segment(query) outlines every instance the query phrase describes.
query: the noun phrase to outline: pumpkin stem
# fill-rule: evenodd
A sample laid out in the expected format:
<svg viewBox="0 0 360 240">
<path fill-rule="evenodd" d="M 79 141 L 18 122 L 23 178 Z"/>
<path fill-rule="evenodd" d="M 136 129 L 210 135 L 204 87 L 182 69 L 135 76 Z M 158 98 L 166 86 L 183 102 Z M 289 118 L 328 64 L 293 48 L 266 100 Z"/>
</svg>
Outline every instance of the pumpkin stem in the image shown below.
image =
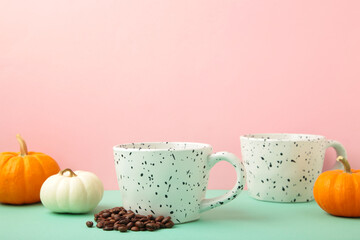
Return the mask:
<svg viewBox="0 0 360 240">
<path fill-rule="evenodd" d="M 16 136 L 18 143 L 19 141 L 20 147 L 20 154 L 21 156 L 25 156 L 28 155 L 27 145 L 26 144 L 22 137 L 21 138 L 20 134 L 17 134 Z"/>
<path fill-rule="evenodd" d="M 351 173 L 351 168 L 349 163 L 343 156 L 339 156 L 336 160 L 342 163 L 344 167 L 345 172 L 347 173 Z"/>
<path fill-rule="evenodd" d="M 61 171 L 60 170 L 60 175 L 62 175 L 66 172 L 69 172 L 70 174 L 69 178 L 70 177 L 76 177 L 77 175 L 69 168 L 67 168 L 65 169 Z"/>
</svg>

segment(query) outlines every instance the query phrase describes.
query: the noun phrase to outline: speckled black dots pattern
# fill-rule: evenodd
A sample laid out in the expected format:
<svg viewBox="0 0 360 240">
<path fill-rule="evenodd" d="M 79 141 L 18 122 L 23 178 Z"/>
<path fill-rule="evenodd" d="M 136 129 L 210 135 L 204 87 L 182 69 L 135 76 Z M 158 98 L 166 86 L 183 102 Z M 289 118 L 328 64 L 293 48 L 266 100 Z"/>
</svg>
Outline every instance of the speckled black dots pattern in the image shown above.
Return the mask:
<svg viewBox="0 0 360 240">
<path fill-rule="evenodd" d="M 220 153 L 213 154 L 210 158 L 210 166 L 213 166 L 216 162 L 223 161 L 221 160 L 227 161 L 233 165 L 236 171 L 237 175 L 237 182 L 233 189 L 229 191 L 226 195 L 217 201 L 211 201 L 205 200 L 206 203 L 203 206 L 201 210 L 202 212 L 219 206 L 229 202 L 230 201 L 236 198 L 240 192 L 244 189 L 244 187 L 246 180 L 246 176 L 242 162 L 239 161 L 236 156 L 230 153 L 224 152 L 218 152 Z"/>
<path fill-rule="evenodd" d="M 207 187 L 209 172 L 212 165 L 209 162 L 208 158 L 212 152 L 211 146 L 207 145 L 201 146 L 184 143 L 168 143 L 149 143 L 120 145 L 121 148 L 114 149 L 114 158 L 119 186 L 122 195 L 124 207 L 140 214 L 167 215 L 171 216 L 175 223 L 191 221 L 199 218 L 200 208 L 204 208 L 202 200 L 205 195 Z M 230 192 L 228 198 L 220 202 L 214 202 L 212 206 L 207 206 L 209 209 L 225 203 L 235 198 L 234 194 L 242 190 L 245 181 L 241 180 L 241 187 Z"/>
<path fill-rule="evenodd" d="M 253 135 L 241 138 L 241 147 L 242 155 L 247 173 L 247 181 L 249 193 L 253 197 L 261 200 L 283 202 L 305 202 L 313 199 L 312 189 L 315 181 L 322 169 L 325 151 L 328 142 L 323 138 L 310 135 L 299 135 L 294 139 L 288 138 L 280 140 L 273 139 L 265 136 L 261 139 L 257 136 Z"/>
</svg>

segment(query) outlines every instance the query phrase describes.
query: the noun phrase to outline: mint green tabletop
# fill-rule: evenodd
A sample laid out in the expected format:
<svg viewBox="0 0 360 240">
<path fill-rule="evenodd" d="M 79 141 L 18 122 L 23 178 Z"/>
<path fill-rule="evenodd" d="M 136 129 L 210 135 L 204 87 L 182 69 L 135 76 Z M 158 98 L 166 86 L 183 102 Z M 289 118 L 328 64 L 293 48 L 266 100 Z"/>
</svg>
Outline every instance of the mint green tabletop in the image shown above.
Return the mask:
<svg viewBox="0 0 360 240">
<path fill-rule="evenodd" d="M 178 225 L 171 229 L 163 229 L 153 232 L 130 232 L 123 233 L 116 231 L 104 231 L 95 227 L 87 229 L 85 222 L 93 219 L 93 214 L 103 209 L 121 206 L 121 196 L 119 191 L 105 191 L 104 197 L 97 208 L 91 213 L 79 215 L 63 214 L 54 214 L 39 204 L 19 206 L 0 205 L 0 240 L 45 239 L 55 240 L 60 239 L 99 239 L 103 240 L 110 239 L 145 239 L 149 240 L 154 239 L 231 239 L 277 239 L 298 240 L 315 239 L 342 239 L 359 239 L 360 219 L 340 218 L 329 215 L 317 206 L 315 201 L 307 203 L 274 203 L 258 201 L 249 197 L 246 191 L 242 192 L 235 200 L 230 203 L 207 212 L 203 213 L 201 219 L 197 221 Z M 207 196 L 212 197 L 225 192 L 221 190 L 209 190 Z"/>
</svg>

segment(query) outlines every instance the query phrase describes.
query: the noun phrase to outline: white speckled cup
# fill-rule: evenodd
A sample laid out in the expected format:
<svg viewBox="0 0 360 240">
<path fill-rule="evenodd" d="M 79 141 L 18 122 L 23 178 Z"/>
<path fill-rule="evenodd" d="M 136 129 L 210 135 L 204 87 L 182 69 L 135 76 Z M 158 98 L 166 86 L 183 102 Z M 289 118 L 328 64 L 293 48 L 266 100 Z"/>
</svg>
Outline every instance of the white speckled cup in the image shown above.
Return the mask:
<svg viewBox="0 0 360 240">
<path fill-rule="evenodd" d="M 346 156 L 346 152 L 343 146 L 338 142 L 331 140 L 327 140 L 324 136 L 301 134 L 253 134 L 240 137 L 241 143 L 242 158 L 245 165 L 247 177 L 247 186 L 251 197 L 260 200 L 279 202 L 305 202 L 313 200 L 313 189 L 314 183 L 322 170 L 326 148 L 333 147 L 338 155 Z M 333 168 L 341 168 L 341 164 L 336 163 Z"/>
<path fill-rule="evenodd" d="M 225 152 L 220 152 L 212 154 L 212 148 L 209 144 L 178 142 L 154 142 L 152 143 L 137 143 L 117 145 L 113 148 L 114 152 L 114 157 L 118 183 L 122 195 L 123 205 L 126 209 L 130 209 L 136 213 L 144 215 L 151 214 L 155 216 L 171 216 L 175 223 L 182 223 L 195 220 L 200 218 L 200 213 L 222 205 L 234 199 L 240 192 L 243 188 L 245 183 L 245 174 L 242 163 L 235 155 Z M 221 196 L 209 199 L 205 199 L 205 195 L 208 182 L 209 171 L 218 161 L 226 161 L 232 164 L 236 170 L 237 176 L 237 182 L 232 190 Z"/>
</svg>

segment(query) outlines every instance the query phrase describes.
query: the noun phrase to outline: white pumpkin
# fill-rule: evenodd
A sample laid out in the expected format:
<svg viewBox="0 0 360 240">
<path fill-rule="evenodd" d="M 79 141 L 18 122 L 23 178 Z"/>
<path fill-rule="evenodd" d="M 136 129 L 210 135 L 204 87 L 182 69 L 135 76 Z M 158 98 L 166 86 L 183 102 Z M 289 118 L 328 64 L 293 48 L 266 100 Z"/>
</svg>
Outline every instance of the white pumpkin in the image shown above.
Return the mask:
<svg viewBox="0 0 360 240">
<path fill-rule="evenodd" d="M 84 213 L 93 210 L 99 203 L 103 196 L 104 189 L 101 181 L 94 173 L 83 171 L 76 171 L 74 172 L 68 168 L 61 171 L 57 174 L 49 177 L 43 184 L 40 191 L 40 199 L 44 206 L 54 212 L 65 213 Z"/>
</svg>

